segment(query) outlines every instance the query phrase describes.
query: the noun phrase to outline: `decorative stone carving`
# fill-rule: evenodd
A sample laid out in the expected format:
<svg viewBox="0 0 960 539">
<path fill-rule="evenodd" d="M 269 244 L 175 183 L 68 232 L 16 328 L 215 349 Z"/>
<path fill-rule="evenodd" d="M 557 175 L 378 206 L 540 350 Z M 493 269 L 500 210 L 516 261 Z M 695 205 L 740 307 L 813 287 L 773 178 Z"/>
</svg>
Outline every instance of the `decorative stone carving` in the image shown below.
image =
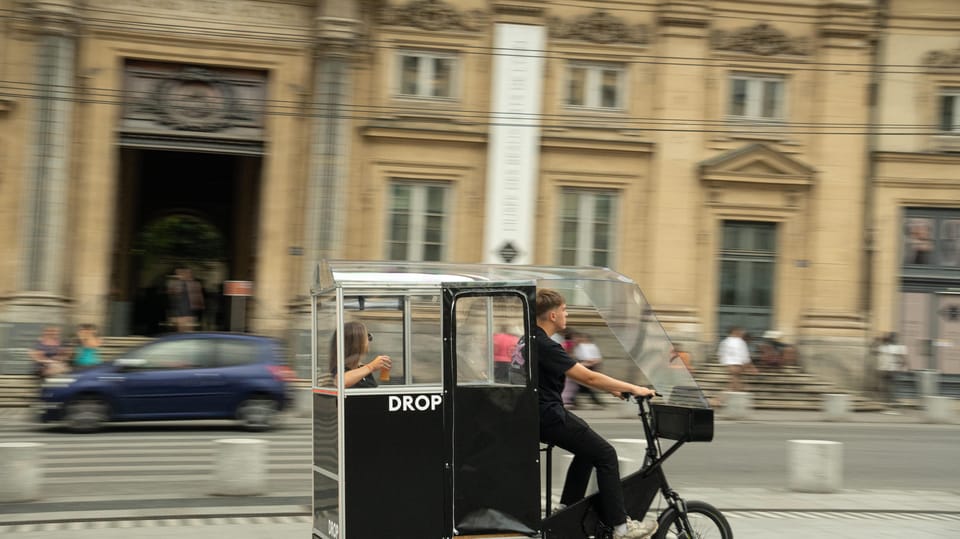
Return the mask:
<svg viewBox="0 0 960 539">
<path fill-rule="evenodd" d="M 807 40 L 803 38 L 791 38 L 781 31 L 764 22 L 759 24 L 734 31 L 715 30 L 712 35 L 712 45 L 714 49 L 731 51 L 764 56 L 783 55 L 807 55 Z"/>
<path fill-rule="evenodd" d="M 948 50 L 938 50 L 930 51 L 924 56 L 923 63 L 926 66 L 932 68 L 960 68 L 960 47 Z"/>
<path fill-rule="evenodd" d="M 458 30 L 478 31 L 482 29 L 489 16 L 483 10 L 473 10 L 461 12 L 442 0 L 414 0 L 403 6 L 385 6 L 380 13 L 379 22 L 384 25 L 405 26 L 413 27 L 431 31 Z"/>
<path fill-rule="evenodd" d="M 648 33 L 645 25 L 629 25 L 621 19 L 601 10 L 597 10 L 590 14 L 567 21 L 557 17 L 552 17 L 548 20 L 550 37 L 554 38 L 582 40 L 603 44 L 619 43 L 636 44 L 648 44 Z"/>
<path fill-rule="evenodd" d="M 126 72 L 124 130 L 136 131 L 148 129 L 156 130 L 158 125 L 171 131 L 229 134 L 233 136 L 258 138 L 262 129 L 263 101 L 265 97 L 265 74 L 244 70 L 225 70 L 172 64 L 129 61 Z"/>
</svg>

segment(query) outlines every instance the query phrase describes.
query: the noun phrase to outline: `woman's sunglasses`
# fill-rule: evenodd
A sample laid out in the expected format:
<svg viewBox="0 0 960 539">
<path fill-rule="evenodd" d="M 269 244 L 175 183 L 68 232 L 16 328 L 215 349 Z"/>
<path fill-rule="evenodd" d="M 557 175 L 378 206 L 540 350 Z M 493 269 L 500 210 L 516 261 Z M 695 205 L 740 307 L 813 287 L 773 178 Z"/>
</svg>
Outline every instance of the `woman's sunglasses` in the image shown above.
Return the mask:
<svg viewBox="0 0 960 539">
<path fill-rule="evenodd" d="M 372 342 L 373 340 L 373 334 L 368 332 L 367 336 L 368 338 L 368 342 Z"/>
</svg>

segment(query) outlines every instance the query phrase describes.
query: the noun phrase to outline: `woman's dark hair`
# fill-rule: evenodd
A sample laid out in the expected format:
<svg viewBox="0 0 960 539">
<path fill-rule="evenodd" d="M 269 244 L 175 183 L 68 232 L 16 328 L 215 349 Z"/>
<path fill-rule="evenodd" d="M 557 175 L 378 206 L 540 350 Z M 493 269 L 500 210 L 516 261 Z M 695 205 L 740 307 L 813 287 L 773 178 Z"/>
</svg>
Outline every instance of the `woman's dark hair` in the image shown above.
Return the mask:
<svg viewBox="0 0 960 539">
<path fill-rule="evenodd" d="M 364 324 L 360 322 L 347 322 L 343 327 L 345 370 L 356 368 L 357 364 L 362 357 L 369 338 L 368 332 Z M 331 338 L 329 350 L 329 370 L 331 374 L 336 374 L 337 368 L 337 332 L 335 331 Z"/>
</svg>

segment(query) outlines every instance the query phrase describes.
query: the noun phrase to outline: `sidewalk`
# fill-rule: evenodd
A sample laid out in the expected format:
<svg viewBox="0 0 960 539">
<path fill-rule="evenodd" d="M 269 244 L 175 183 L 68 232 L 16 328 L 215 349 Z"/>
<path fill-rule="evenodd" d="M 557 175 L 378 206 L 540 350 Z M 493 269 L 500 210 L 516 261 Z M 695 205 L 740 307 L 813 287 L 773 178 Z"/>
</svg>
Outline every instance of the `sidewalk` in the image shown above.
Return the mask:
<svg viewBox="0 0 960 539">
<path fill-rule="evenodd" d="M 960 532 L 960 493 L 933 491 L 847 490 L 832 494 L 806 494 L 777 489 L 743 488 L 700 488 L 684 490 L 685 499 L 706 501 L 722 510 L 739 536 L 750 537 L 761 532 L 775 532 L 779 538 L 806 537 L 814 530 L 826 529 L 834 538 L 901 537 L 951 537 Z M 108 510 L 0 514 L 0 535 L 29 539 L 61 539 L 166 538 L 175 536 L 181 539 L 228 537 L 235 539 L 298 539 L 310 536 L 311 521 L 309 507 L 301 504 L 276 505 L 258 504 L 259 497 L 250 497 L 243 506 L 146 508 L 133 510 Z M 150 504 L 165 501 L 175 505 L 177 499 L 158 500 L 143 498 L 139 502 Z M 84 501 L 93 507 L 110 501 L 91 498 Z"/>
</svg>

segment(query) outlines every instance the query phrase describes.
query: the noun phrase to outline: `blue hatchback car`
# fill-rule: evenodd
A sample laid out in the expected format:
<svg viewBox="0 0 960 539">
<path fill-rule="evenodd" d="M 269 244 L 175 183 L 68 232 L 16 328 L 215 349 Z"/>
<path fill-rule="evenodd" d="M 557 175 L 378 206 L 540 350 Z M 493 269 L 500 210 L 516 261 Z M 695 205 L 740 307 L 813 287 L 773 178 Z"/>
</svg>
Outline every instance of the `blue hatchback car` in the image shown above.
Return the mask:
<svg viewBox="0 0 960 539">
<path fill-rule="evenodd" d="M 268 337 L 228 333 L 182 333 L 162 337 L 146 345 L 130 350 L 111 362 L 47 379 L 41 389 L 41 419 L 45 422 L 62 421 L 72 430 L 82 432 L 96 431 L 107 421 L 179 420 L 188 419 L 237 419 L 250 430 L 266 430 L 272 426 L 276 413 L 288 406 L 293 372 L 286 364 L 279 342 Z"/>
</svg>

